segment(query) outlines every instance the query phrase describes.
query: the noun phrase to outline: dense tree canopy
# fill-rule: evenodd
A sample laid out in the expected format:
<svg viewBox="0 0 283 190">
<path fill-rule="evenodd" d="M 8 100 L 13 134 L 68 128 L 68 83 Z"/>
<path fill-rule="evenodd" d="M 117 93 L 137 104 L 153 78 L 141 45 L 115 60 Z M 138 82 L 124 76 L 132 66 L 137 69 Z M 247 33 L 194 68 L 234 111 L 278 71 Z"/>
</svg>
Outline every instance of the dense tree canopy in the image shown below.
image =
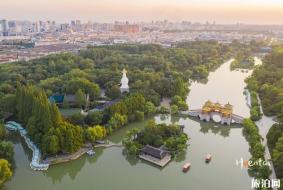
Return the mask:
<svg viewBox="0 0 283 190">
<path fill-rule="evenodd" d="M 283 119 L 283 64 L 282 60 L 283 56 L 283 47 L 274 47 L 272 53 L 266 56 L 264 60 L 264 64 L 254 70 L 252 77 L 247 80 L 248 84 L 248 88 L 258 92 L 260 97 L 262 101 L 263 109 L 264 113 L 269 116 L 274 115 L 278 116 L 279 119 Z"/>
<path fill-rule="evenodd" d="M 14 151 L 13 150 L 13 146 L 11 142 L 3 141 L 1 141 L 0 144 L 0 158 L 2 158 L 9 161 L 10 163 L 13 162 Z"/>
<path fill-rule="evenodd" d="M 51 55 L 38 59 L 27 61 L 21 61 L 10 64 L 0 65 L 0 115 L 11 115 L 27 129 L 29 137 L 37 144 L 42 151 L 44 156 L 52 154 L 76 152 L 86 141 L 94 142 L 105 137 L 106 133 L 122 127 L 131 121 L 143 120 L 145 116 L 156 113 L 156 108 L 160 103 L 162 97 L 174 98 L 172 106 L 176 111 L 189 109 L 185 101 L 188 91 L 189 79 L 195 80 L 204 79 L 208 76 L 209 72 L 219 66 L 226 59 L 230 58 L 231 52 L 230 45 L 222 44 L 212 41 L 198 41 L 176 44 L 170 48 L 165 48 L 158 45 L 135 45 L 125 44 L 108 46 L 90 47 L 82 50 L 77 54 L 63 53 L 55 55 Z M 171 152 L 182 150 L 186 147 L 187 136 L 179 132 L 178 126 L 172 125 L 168 126 L 155 124 L 146 128 L 144 138 L 141 139 L 142 143 L 148 143 L 156 146 L 165 145 Z M 77 114 L 67 119 L 63 118 L 55 104 L 49 102 L 48 97 L 55 94 L 63 95 L 68 94 L 75 95 L 75 101 L 76 107 L 84 107 L 88 103 L 95 108 L 98 99 L 119 101 L 105 110 L 94 112 L 86 116 Z M 119 87 L 122 74 L 121 72 L 125 67 L 128 73 L 130 93 L 126 95 L 121 95 Z M 0 155 L 10 162 L 13 155 L 11 143 L 0 142 Z M 0 184 L 10 178 L 9 164 L 1 160 L 0 167 L 6 168 L 4 174 L 0 172 Z M 5 131 L 0 123 L 0 139 L 5 138 Z M 61 106 L 65 108 L 72 106 L 65 98 Z M 106 97 L 100 97 L 101 89 L 105 90 Z M 165 108 L 159 109 L 166 114 L 170 111 Z M 139 146 L 132 146 L 133 153 Z M 90 102 L 85 102 L 88 94 Z M 152 134 L 156 135 L 154 139 Z"/>
<path fill-rule="evenodd" d="M 283 152 L 282 146 L 283 146 L 282 140 L 283 130 L 282 126 L 283 118 L 283 46 L 274 46 L 271 53 L 265 56 L 263 63 L 263 65 L 255 69 L 251 77 L 247 81 L 249 89 L 258 93 L 260 97 L 262 104 L 264 113 L 269 116 L 277 116 L 280 123 L 272 126 L 269 131 L 267 135 L 267 143 L 270 150 L 276 173 L 278 178 L 283 178 L 282 170 L 283 166 L 282 156 Z"/>
<path fill-rule="evenodd" d="M 12 104 L 15 100 L 16 87 L 18 83 L 26 85 L 28 84 L 43 88 L 46 92 L 47 96 L 54 94 L 76 94 L 80 89 L 80 93 L 89 94 L 91 101 L 97 99 L 101 88 L 106 89 L 106 94 L 110 98 L 114 99 L 120 97 L 119 86 L 123 67 L 127 69 L 131 90 L 133 92 L 140 92 L 145 96 L 146 100 L 158 105 L 161 97 L 171 97 L 178 95 L 184 100 L 188 92 L 188 84 L 189 79 L 201 79 L 206 78 L 210 70 L 220 65 L 224 59 L 229 57 L 229 45 L 225 45 L 214 42 L 203 42 L 200 41 L 177 44 L 171 48 L 164 48 L 158 45 L 119 45 L 95 47 L 90 47 L 80 51 L 79 55 L 74 55 L 67 53 L 52 55 L 39 59 L 28 61 L 22 61 L 11 64 L 0 65 L 0 93 L 1 111 L 5 111 L 14 112 Z"/>
<path fill-rule="evenodd" d="M 93 144 L 96 140 L 100 140 L 104 138 L 105 136 L 106 138 L 106 129 L 103 127 L 99 125 L 97 125 L 93 127 L 89 127 L 85 132 L 85 138 L 86 140 L 92 142 Z"/>
<path fill-rule="evenodd" d="M 44 91 L 38 90 L 31 86 L 18 87 L 16 94 L 16 99 L 17 115 L 20 122 L 27 128 L 28 134 L 35 143 L 38 144 L 44 154 L 53 154 L 57 153 L 61 151 L 69 152 L 73 152 L 79 149 L 83 142 L 83 131 L 81 127 L 74 125 L 64 121 L 57 107 L 54 103 L 51 104 L 48 100 Z"/>
<path fill-rule="evenodd" d="M 259 131 L 255 123 L 250 119 L 244 119 L 243 124 L 244 127 L 243 132 L 250 146 L 250 152 L 252 156 L 250 159 L 251 161 L 256 162 L 260 160 L 265 160 L 264 156 L 265 152 L 265 148 L 262 143 L 262 138 L 259 133 Z M 249 166 L 249 174 L 253 177 L 259 179 L 268 179 L 271 172 L 268 166 L 264 165 L 252 165 L 254 166 Z"/>
<path fill-rule="evenodd" d="M 187 144 L 188 136 L 184 133 L 183 132 L 181 127 L 177 125 L 171 124 L 172 125 L 160 124 L 155 124 L 154 120 L 150 120 L 147 124 L 143 130 L 133 129 L 127 132 L 126 136 L 123 140 L 123 143 L 130 154 L 137 154 L 140 149 L 144 146 L 146 145 L 150 145 L 155 147 L 159 147 L 163 145 L 167 148 L 166 149 L 170 151 L 173 155 L 181 151 L 183 151 L 187 148 Z"/>
<path fill-rule="evenodd" d="M 4 124 L 3 125 L 2 121 L 0 121 L 0 142 L 2 139 L 3 141 L 6 136 L 6 130 Z"/>
<path fill-rule="evenodd" d="M 7 138 L 6 131 L 6 130 L 1 117 L 0 118 L 0 187 L 8 180 L 12 177 L 12 163 L 14 163 L 13 156 L 14 156 L 14 152 L 12 143 L 7 141 L 6 136 Z"/>
</svg>

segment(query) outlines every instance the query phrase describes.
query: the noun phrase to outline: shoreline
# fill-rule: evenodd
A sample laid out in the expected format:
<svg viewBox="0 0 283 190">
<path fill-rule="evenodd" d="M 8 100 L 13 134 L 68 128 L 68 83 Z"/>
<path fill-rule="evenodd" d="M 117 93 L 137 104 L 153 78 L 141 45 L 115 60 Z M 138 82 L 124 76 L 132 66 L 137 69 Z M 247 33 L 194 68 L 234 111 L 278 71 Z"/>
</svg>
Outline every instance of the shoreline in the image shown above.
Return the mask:
<svg viewBox="0 0 283 190">
<path fill-rule="evenodd" d="M 93 146 L 89 143 L 87 143 L 77 151 L 71 154 L 69 153 L 56 155 L 54 156 L 50 156 L 44 159 L 41 159 L 41 153 L 40 151 L 32 141 L 27 137 L 27 133 L 24 128 L 22 128 L 21 124 L 17 123 L 13 121 L 10 121 L 5 125 L 8 130 L 13 131 L 19 131 L 20 135 L 24 138 L 25 142 L 31 150 L 33 153 L 32 160 L 30 164 L 31 169 L 35 170 L 36 171 L 40 171 L 49 169 L 49 166 L 68 162 L 76 160 L 83 156 L 85 153 L 96 148 L 103 147 L 101 148 L 119 147 L 123 147 L 123 145 L 121 144 L 98 144 Z"/>
<path fill-rule="evenodd" d="M 47 157 L 46 159 L 42 160 L 42 163 L 49 164 L 49 165 L 53 165 L 57 164 L 64 163 L 79 159 L 82 156 L 88 151 L 91 149 L 89 148 L 83 147 L 85 148 L 80 148 L 79 150 L 72 154 L 67 154 L 55 156 Z"/>
<path fill-rule="evenodd" d="M 95 145 L 92 147 L 87 144 L 85 146 L 81 148 L 77 151 L 76 152 L 71 154 L 67 154 L 55 156 L 47 157 L 46 159 L 42 160 L 42 164 L 43 163 L 51 165 L 54 165 L 69 162 L 76 160 L 83 156 L 86 152 L 95 148 L 100 148 L 100 147 L 104 148 L 119 147 L 123 147 L 123 145 L 119 144 L 101 144 Z"/>
</svg>

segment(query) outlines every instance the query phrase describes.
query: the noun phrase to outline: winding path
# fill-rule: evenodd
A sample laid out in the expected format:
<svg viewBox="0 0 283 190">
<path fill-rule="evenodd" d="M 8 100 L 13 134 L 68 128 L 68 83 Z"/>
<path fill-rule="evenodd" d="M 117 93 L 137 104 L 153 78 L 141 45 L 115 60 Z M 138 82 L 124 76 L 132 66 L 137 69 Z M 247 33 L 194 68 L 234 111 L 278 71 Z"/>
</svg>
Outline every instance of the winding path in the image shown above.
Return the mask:
<svg viewBox="0 0 283 190">
<path fill-rule="evenodd" d="M 273 163 L 271 160 L 271 155 L 269 149 L 267 145 L 267 140 L 266 136 L 270 128 L 273 124 L 278 123 L 274 121 L 274 117 L 267 117 L 267 116 L 263 114 L 262 118 L 258 121 L 257 120 L 256 124 L 258 127 L 260 133 L 263 138 L 263 143 L 265 147 L 265 159 L 268 161 L 270 161 L 270 168 L 272 172 L 270 176 L 270 179 L 277 179 L 275 171 L 273 164 Z M 259 96 L 257 97 L 260 105 L 260 111 L 263 113 L 262 105 Z M 272 188 L 275 190 L 277 190 L 277 188 Z"/>
</svg>

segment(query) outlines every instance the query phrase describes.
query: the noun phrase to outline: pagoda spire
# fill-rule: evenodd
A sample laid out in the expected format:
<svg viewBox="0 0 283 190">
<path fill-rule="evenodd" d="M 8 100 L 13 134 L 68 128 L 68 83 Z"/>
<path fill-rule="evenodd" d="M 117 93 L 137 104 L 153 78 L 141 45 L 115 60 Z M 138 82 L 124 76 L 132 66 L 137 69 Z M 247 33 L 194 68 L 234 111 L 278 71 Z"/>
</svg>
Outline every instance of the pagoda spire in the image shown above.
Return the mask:
<svg viewBox="0 0 283 190">
<path fill-rule="evenodd" d="M 127 77 L 127 73 L 126 69 L 123 69 L 123 75 L 121 81 L 121 85 L 120 89 L 121 93 L 128 92 L 129 92 L 129 88 L 128 84 L 129 80 Z"/>
</svg>

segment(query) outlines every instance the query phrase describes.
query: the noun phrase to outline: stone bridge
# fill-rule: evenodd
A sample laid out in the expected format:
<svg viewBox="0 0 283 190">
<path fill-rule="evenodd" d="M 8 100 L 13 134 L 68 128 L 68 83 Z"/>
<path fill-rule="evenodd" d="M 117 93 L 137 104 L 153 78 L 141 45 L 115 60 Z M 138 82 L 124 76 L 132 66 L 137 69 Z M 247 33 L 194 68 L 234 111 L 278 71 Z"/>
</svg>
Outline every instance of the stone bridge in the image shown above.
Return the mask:
<svg viewBox="0 0 283 190">
<path fill-rule="evenodd" d="M 216 115 L 220 117 L 222 119 L 219 121 L 214 121 L 216 122 L 220 122 L 222 124 L 226 124 L 230 125 L 231 123 L 235 123 L 242 124 L 244 117 L 240 116 L 236 114 L 232 114 L 231 117 L 223 117 L 220 112 L 215 112 L 207 113 L 203 114 L 201 109 L 194 109 L 196 110 L 182 111 L 179 113 L 182 115 L 196 117 L 198 117 L 200 120 L 209 122 L 210 121 L 214 119 L 212 118 Z"/>
</svg>

